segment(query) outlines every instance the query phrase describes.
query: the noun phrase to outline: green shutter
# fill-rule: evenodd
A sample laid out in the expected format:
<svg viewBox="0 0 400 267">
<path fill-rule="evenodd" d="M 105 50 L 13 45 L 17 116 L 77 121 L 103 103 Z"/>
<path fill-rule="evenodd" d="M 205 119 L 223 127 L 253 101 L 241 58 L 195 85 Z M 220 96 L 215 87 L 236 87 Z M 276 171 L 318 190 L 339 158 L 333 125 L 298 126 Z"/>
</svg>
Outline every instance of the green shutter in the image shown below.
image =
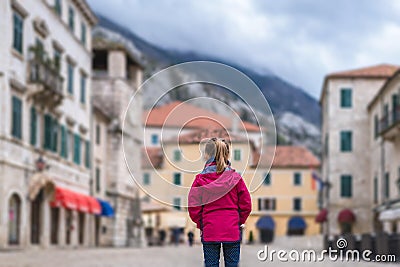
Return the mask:
<svg viewBox="0 0 400 267">
<path fill-rule="evenodd" d="M 68 64 L 68 76 L 67 85 L 68 93 L 72 95 L 73 95 L 74 91 L 73 89 L 74 71 L 74 67 L 70 64 Z"/>
<path fill-rule="evenodd" d="M 301 174 L 297 172 L 295 173 L 294 174 L 294 185 L 301 185 Z"/>
<path fill-rule="evenodd" d="M 352 197 L 352 176 L 350 175 L 342 175 L 341 178 L 341 197 L 348 197 L 348 198 Z"/>
<path fill-rule="evenodd" d="M 18 13 L 14 12 L 13 17 L 13 24 L 14 22 L 13 29 L 13 35 L 14 33 L 13 40 L 13 48 L 22 54 L 23 52 L 23 18 Z"/>
<path fill-rule="evenodd" d="M 174 176 L 174 184 L 177 185 L 181 185 L 181 174 L 179 173 L 175 173 Z"/>
<path fill-rule="evenodd" d="M 81 144 L 80 136 L 77 134 L 75 134 L 74 137 L 74 162 L 79 165 L 80 165 L 81 161 Z"/>
<path fill-rule="evenodd" d="M 341 107 L 344 108 L 351 108 L 352 106 L 352 90 L 348 88 L 343 88 L 345 89 L 341 89 Z"/>
<path fill-rule="evenodd" d="M 44 137 L 43 148 L 47 150 L 52 150 L 52 126 L 53 120 L 51 116 L 49 114 L 45 114 L 44 117 Z"/>
<path fill-rule="evenodd" d="M 61 0 L 55 0 L 55 4 L 54 8 L 57 14 L 60 16 L 62 15 L 62 11 Z"/>
<path fill-rule="evenodd" d="M 388 172 L 386 172 L 385 175 L 385 186 L 384 190 L 385 188 L 384 194 L 385 192 L 385 198 L 389 198 L 390 196 L 390 176 Z"/>
<path fill-rule="evenodd" d="M 31 125 L 30 134 L 30 141 L 31 145 L 35 146 L 37 143 L 37 118 L 36 109 L 33 107 L 31 107 L 30 118 L 30 127 Z"/>
<path fill-rule="evenodd" d="M 81 41 L 83 45 L 86 45 L 86 26 L 83 22 L 81 25 Z"/>
<path fill-rule="evenodd" d="M 58 148 L 58 131 L 59 127 L 57 119 L 54 118 L 52 124 L 52 132 L 51 145 L 51 149 L 53 152 L 57 152 Z"/>
<path fill-rule="evenodd" d="M 12 126 L 11 133 L 12 131 L 12 136 L 19 139 L 22 139 L 22 101 L 17 97 L 13 96 L 12 99 Z"/>
<path fill-rule="evenodd" d="M 351 152 L 352 150 L 352 132 L 350 131 L 342 131 L 340 134 L 341 141 L 340 143 L 341 147 L 341 151 L 344 152 Z"/>
<path fill-rule="evenodd" d="M 83 104 L 85 104 L 86 100 L 86 77 L 82 74 L 81 73 L 81 78 L 80 83 L 81 81 L 80 88 L 81 86 L 80 98 L 80 102 Z"/>
<path fill-rule="evenodd" d="M 75 23 L 74 18 L 74 11 L 72 7 L 70 7 L 69 10 L 69 26 L 72 32 L 73 30 L 74 32 L 74 27 Z"/>
<path fill-rule="evenodd" d="M 87 139 L 85 142 L 85 166 L 88 168 L 90 168 L 91 164 L 90 163 L 90 143 Z"/>
<path fill-rule="evenodd" d="M 67 133 L 66 127 L 63 125 L 61 125 L 61 144 L 60 155 L 64 158 L 68 158 L 68 154 L 67 137 L 68 136 Z"/>
<path fill-rule="evenodd" d="M 95 173 L 96 181 L 96 192 L 100 192 L 100 170 L 97 166 Z"/>
<path fill-rule="evenodd" d="M 181 152 L 179 150 L 175 150 L 174 153 L 174 161 L 180 161 L 181 159 Z"/>
<path fill-rule="evenodd" d="M 264 184 L 266 185 L 270 185 L 271 183 L 271 174 L 269 173 L 268 172 L 265 176 L 264 180 Z"/>
</svg>

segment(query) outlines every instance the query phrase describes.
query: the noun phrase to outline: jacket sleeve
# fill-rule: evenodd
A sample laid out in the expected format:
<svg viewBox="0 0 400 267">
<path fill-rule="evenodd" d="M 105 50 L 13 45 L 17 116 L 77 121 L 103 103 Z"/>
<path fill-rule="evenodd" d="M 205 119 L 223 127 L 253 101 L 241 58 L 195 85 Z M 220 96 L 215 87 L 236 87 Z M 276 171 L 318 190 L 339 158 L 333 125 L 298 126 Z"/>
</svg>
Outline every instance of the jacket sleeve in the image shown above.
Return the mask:
<svg viewBox="0 0 400 267">
<path fill-rule="evenodd" d="M 201 225 L 202 211 L 203 208 L 201 204 L 201 197 L 199 184 L 197 182 L 197 175 L 196 177 L 189 192 L 188 201 L 188 209 L 189 215 L 193 222 L 196 223 L 197 228 L 201 229 Z"/>
<path fill-rule="evenodd" d="M 240 225 L 245 223 L 252 209 L 251 197 L 245 183 L 244 182 L 241 178 L 238 184 L 238 192 L 239 220 Z"/>
</svg>

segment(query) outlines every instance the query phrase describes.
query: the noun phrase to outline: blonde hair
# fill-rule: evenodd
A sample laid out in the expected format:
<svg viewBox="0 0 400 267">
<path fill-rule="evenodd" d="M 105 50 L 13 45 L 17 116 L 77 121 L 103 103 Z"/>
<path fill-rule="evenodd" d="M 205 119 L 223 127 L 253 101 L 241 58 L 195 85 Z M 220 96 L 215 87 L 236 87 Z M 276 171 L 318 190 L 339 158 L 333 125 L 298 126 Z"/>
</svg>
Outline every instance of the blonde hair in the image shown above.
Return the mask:
<svg viewBox="0 0 400 267">
<path fill-rule="evenodd" d="M 224 171 L 228 164 L 229 156 L 229 144 L 223 139 L 217 139 L 215 142 L 216 147 L 215 156 L 216 163 L 217 169 L 217 173 L 221 173 Z"/>
</svg>

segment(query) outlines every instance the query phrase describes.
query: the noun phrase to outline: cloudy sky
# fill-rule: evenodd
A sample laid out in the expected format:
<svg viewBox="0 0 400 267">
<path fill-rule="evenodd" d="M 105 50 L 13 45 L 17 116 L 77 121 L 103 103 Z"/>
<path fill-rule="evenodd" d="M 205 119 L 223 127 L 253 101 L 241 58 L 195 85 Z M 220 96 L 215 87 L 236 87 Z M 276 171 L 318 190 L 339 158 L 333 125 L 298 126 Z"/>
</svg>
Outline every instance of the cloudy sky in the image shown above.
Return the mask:
<svg viewBox="0 0 400 267">
<path fill-rule="evenodd" d="M 320 92 L 323 78 L 326 73 L 380 63 L 400 64 L 400 0 L 333 0 L 329 1 L 307 0 L 191 0 L 187 1 L 169 0 L 159 1 L 137 0 L 87 0 L 94 10 L 129 28 L 138 35 L 155 44 L 167 48 L 196 51 L 214 56 L 250 67 L 260 72 L 270 71 L 294 84 L 303 88 L 318 99 Z"/>
</svg>

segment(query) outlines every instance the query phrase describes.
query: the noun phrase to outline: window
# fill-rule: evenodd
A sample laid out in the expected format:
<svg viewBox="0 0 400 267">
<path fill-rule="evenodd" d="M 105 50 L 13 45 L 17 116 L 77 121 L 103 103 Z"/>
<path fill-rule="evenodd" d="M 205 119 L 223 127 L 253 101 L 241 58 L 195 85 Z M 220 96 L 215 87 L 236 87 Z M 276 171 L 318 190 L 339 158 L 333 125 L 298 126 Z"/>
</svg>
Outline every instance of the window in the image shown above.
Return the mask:
<svg viewBox="0 0 400 267">
<path fill-rule="evenodd" d="M 85 142 L 85 166 L 88 168 L 90 168 L 91 165 L 90 162 L 91 157 L 90 156 L 91 152 L 90 154 L 90 142 L 91 141 L 87 140 Z"/>
<path fill-rule="evenodd" d="M 390 177 L 389 172 L 386 172 L 384 178 L 384 195 L 387 200 L 390 196 Z"/>
<path fill-rule="evenodd" d="M 101 189 L 100 170 L 97 166 L 95 172 L 95 177 L 96 181 L 95 182 L 96 192 L 99 193 Z"/>
<path fill-rule="evenodd" d="M 374 203 L 377 204 L 378 202 L 378 178 L 376 177 L 374 177 Z"/>
<path fill-rule="evenodd" d="M 80 102 L 83 104 L 87 103 L 86 102 L 86 77 L 82 72 L 80 82 Z"/>
<path fill-rule="evenodd" d="M 325 155 L 328 155 L 329 151 L 329 135 L 327 134 L 326 133 L 325 138 L 324 149 Z"/>
<path fill-rule="evenodd" d="M 379 122 L 378 115 L 375 115 L 374 118 L 374 138 L 377 138 L 379 133 Z"/>
<path fill-rule="evenodd" d="M 180 161 L 181 159 L 181 154 L 180 150 L 174 150 L 174 161 Z"/>
<path fill-rule="evenodd" d="M 66 159 L 68 158 L 68 139 L 67 130 L 65 126 L 63 125 L 61 125 L 61 146 L 60 153 L 61 157 L 62 157 Z"/>
<path fill-rule="evenodd" d="M 79 135 L 77 134 L 75 134 L 74 137 L 74 162 L 79 165 L 80 165 L 81 161 L 81 140 Z"/>
<path fill-rule="evenodd" d="M 352 132 L 350 131 L 343 131 L 341 132 L 340 133 L 340 138 L 341 138 L 340 142 L 340 146 L 341 152 L 351 152 L 352 150 Z"/>
<path fill-rule="evenodd" d="M 398 114 L 399 112 L 399 95 L 397 94 L 393 94 L 392 97 L 392 123 L 397 121 L 399 118 Z"/>
<path fill-rule="evenodd" d="M 13 14 L 13 48 L 20 53 L 23 54 L 23 19 L 21 15 L 19 13 L 15 12 Z"/>
<path fill-rule="evenodd" d="M 295 172 L 293 176 L 293 183 L 295 186 L 299 186 L 301 185 L 302 181 L 301 182 L 302 178 L 301 173 L 297 172 Z"/>
<path fill-rule="evenodd" d="M 271 174 L 270 173 L 266 173 L 263 183 L 265 184 L 263 185 L 271 185 Z"/>
<path fill-rule="evenodd" d="M 150 174 L 148 173 L 143 173 L 143 184 L 146 185 L 150 185 Z"/>
<path fill-rule="evenodd" d="M 351 198 L 352 196 L 352 176 L 350 175 L 342 175 L 341 178 L 341 188 L 340 193 L 341 197 L 346 198 Z"/>
<path fill-rule="evenodd" d="M 151 144 L 156 145 L 158 144 L 159 140 L 158 139 L 158 135 L 156 134 L 152 134 L 151 137 Z"/>
<path fill-rule="evenodd" d="M 276 199 L 274 198 L 259 198 L 258 201 L 258 209 L 259 211 L 266 210 L 272 210 L 270 211 L 276 210 Z"/>
<path fill-rule="evenodd" d="M 180 185 L 182 184 L 181 177 L 181 173 L 174 173 L 173 178 L 173 183 L 176 185 Z"/>
<path fill-rule="evenodd" d="M 81 26 L 81 42 L 85 47 L 86 45 L 86 26 L 82 21 Z"/>
<path fill-rule="evenodd" d="M 58 134 L 58 130 L 59 128 L 57 120 L 52 118 L 52 116 L 48 114 L 44 114 L 44 137 L 43 148 L 50 151 L 56 152 L 57 150 Z"/>
<path fill-rule="evenodd" d="M 234 160 L 236 161 L 240 161 L 241 159 L 241 150 L 237 149 L 235 149 L 234 152 Z"/>
<path fill-rule="evenodd" d="M 72 7 L 69 7 L 68 23 L 69 27 L 71 30 L 72 31 L 74 32 L 75 25 L 74 16 L 75 16 L 74 11 Z"/>
<path fill-rule="evenodd" d="M 179 210 L 181 210 L 181 199 L 179 197 L 175 197 L 174 199 L 173 197 L 173 201 L 174 209 Z"/>
<path fill-rule="evenodd" d="M 99 145 L 100 143 L 100 139 L 101 131 L 100 126 L 98 123 L 96 126 L 96 144 Z"/>
<path fill-rule="evenodd" d="M 54 61 L 55 67 L 58 72 L 59 73 L 61 69 L 61 53 L 58 49 L 54 48 Z"/>
<path fill-rule="evenodd" d="M 344 108 L 351 108 L 352 106 L 352 90 L 349 88 L 342 88 L 340 92 L 341 92 L 341 98 L 340 96 L 341 102 L 341 107 Z"/>
<path fill-rule="evenodd" d="M 12 121 L 11 132 L 13 137 L 20 139 L 22 139 L 22 101 L 18 97 L 14 96 L 12 98 Z"/>
<path fill-rule="evenodd" d="M 301 198 L 294 198 L 293 201 L 293 210 L 296 211 L 301 211 L 302 209 L 302 202 Z"/>
<path fill-rule="evenodd" d="M 30 112 L 30 143 L 31 145 L 36 146 L 37 142 L 37 115 L 35 107 L 32 106 Z"/>
<path fill-rule="evenodd" d="M 55 2 L 54 9 L 57 14 L 61 17 L 62 15 L 62 5 L 61 0 L 55 0 Z"/>
<path fill-rule="evenodd" d="M 68 63 L 68 72 L 67 89 L 69 94 L 73 95 L 74 87 L 73 89 L 74 79 L 74 66 L 70 63 Z"/>
</svg>

